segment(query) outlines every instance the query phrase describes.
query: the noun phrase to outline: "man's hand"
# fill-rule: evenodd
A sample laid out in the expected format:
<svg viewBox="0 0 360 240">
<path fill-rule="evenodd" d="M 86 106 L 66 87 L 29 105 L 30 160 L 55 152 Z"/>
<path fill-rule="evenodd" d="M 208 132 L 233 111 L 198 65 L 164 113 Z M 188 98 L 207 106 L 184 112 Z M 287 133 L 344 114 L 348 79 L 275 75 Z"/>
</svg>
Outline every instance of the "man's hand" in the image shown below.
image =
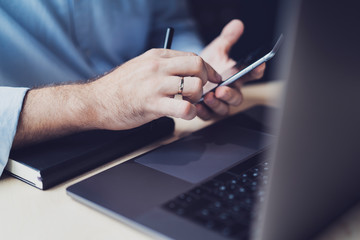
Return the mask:
<svg viewBox="0 0 360 240">
<path fill-rule="evenodd" d="M 122 130 L 136 127 L 162 116 L 171 116 L 186 119 L 193 119 L 196 115 L 196 108 L 194 103 L 198 102 L 203 93 L 203 87 L 207 81 L 219 83 L 222 77 L 208 64 L 200 57 L 192 53 L 163 49 L 152 49 L 120 66 L 101 78 L 85 84 L 70 84 L 30 90 L 25 99 L 13 145 L 17 146 L 77 131 L 96 129 Z M 174 95 L 178 93 L 181 80 L 184 76 L 183 99 L 175 99 Z"/>
<path fill-rule="evenodd" d="M 201 98 L 203 92 L 202 89 L 206 82 L 220 83 L 222 77 L 208 64 L 200 57 L 192 53 L 161 49 L 153 49 L 138 57 L 133 59 L 114 70 L 113 72 L 92 83 L 92 91 L 97 99 L 97 108 L 99 118 L 97 128 L 116 129 L 126 129 L 138 126 L 162 116 L 171 116 L 186 119 L 193 119 L 196 115 L 196 108 L 194 104 Z M 174 95 L 178 94 L 181 78 L 184 77 L 184 88 L 182 93 L 183 99 L 174 99 Z"/>
<path fill-rule="evenodd" d="M 222 116 L 228 114 L 230 105 L 235 106 L 239 105 L 243 100 L 240 88 L 245 81 L 262 78 L 265 68 L 265 64 L 262 64 L 240 80 L 237 81 L 230 86 L 224 86 L 217 88 L 215 92 L 210 92 L 204 96 L 204 103 L 212 110 L 210 111 L 201 104 L 197 104 L 197 112 L 199 117 L 205 120 L 210 119 L 214 114 Z M 218 72 L 222 73 L 235 65 L 235 61 L 228 56 L 232 46 L 236 43 L 243 33 L 244 29 L 243 23 L 239 20 L 233 20 L 224 27 L 220 35 L 207 46 L 200 55 L 207 62 Z"/>
</svg>

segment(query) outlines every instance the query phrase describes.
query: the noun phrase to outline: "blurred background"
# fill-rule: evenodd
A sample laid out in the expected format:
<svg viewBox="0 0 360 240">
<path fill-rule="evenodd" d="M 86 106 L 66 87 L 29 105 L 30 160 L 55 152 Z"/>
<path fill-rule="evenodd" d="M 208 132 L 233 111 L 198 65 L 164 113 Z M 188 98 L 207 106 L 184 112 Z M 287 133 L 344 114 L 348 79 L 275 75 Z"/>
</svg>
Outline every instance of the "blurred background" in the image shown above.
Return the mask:
<svg viewBox="0 0 360 240">
<path fill-rule="evenodd" d="M 245 26 L 244 34 L 239 41 L 233 48 L 231 52 L 231 56 L 233 59 L 238 60 L 250 52 L 265 44 L 272 43 L 279 35 L 282 31 L 276 27 L 279 15 L 280 0 L 209 0 L 205 1 L 201 0 L 188 0 L 191 14 L 198 24 L 198 30 L 205 44 L 209 43 L 213 39 L 218 36 L 224 26 L 233 19 L 238 19 L 242 20 Z M 277 59 L 276 57 L 269 62 L 268 63 L 266 73 L 261 82 L 272 80 L 274 70 L 272 66 L 276 64 Z"/>
</svg>

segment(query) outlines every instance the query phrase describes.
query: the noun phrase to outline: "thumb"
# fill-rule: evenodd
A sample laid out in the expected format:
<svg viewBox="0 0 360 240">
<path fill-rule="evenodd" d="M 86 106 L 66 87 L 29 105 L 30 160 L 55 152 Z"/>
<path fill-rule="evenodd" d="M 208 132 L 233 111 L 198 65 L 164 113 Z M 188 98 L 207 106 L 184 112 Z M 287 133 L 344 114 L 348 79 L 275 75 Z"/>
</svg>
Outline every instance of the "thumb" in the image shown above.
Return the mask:
<svg viewBox="0 0 360 240">
<path fill-rule="evenodd" d="M 228 23 L 223 29 L 220 35 L 217 39 L 216 43 L 221 50 L 227 55 L 228 55 L 232 46 L 236 43 L 243 33 L 244 29 L 244 25 L 241 20 L 235 19 Z"/>
</svg>

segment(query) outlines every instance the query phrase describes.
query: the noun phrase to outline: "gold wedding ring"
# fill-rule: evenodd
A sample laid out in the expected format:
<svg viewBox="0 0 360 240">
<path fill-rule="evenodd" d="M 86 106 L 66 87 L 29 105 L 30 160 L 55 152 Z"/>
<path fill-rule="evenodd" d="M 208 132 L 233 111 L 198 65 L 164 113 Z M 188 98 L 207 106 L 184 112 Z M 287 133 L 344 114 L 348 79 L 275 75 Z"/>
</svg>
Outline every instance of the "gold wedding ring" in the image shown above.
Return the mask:
<svg viewBox="0 0 360 240">
<path fill-rule="evenodd" d="M 178 90 L 178 94 L 181 95 L 183 93 L 184 85 L 184 77 L 181 77 L 181 78 Z"/>
</svg>

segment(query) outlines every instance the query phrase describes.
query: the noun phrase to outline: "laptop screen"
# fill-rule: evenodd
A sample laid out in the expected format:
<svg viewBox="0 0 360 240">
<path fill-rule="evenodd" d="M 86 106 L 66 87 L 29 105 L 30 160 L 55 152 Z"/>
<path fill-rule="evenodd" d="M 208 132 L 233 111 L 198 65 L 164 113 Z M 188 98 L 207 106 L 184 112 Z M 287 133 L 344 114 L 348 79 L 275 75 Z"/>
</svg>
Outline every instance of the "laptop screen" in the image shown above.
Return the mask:
<svg viewBox="0 0 360 240">
<path fill-rule="evenodd" d="M 358 105 L 360 101 L 360 84 L 358 71 L 360 50 L 360 28 L 354 28 L 354 23 L 360 23 L 360 16 L 357 11 L 356 1 L 323 1 L 303 0 L 300 7 L 292 6 L 298 10 L 297 26 L 290 26 L 295 31 L 292 51 L 287 51 L 288 57 L 290 66 L 281 66 L 288 75 L 288 80 L 283 101 L 283 111 L 279 124 L 279 140 L 273 154 L 273 170 L 270 180 L 270 189 L 268 197 L 262 210 L 264 215 L 261 224 L 260 239 L 307 239 L 312 238 L 353 205 L 360 199 L 360 177 L 359 172 L 360 166 L 359 155 L 360 113 Z"/>
</svg>

